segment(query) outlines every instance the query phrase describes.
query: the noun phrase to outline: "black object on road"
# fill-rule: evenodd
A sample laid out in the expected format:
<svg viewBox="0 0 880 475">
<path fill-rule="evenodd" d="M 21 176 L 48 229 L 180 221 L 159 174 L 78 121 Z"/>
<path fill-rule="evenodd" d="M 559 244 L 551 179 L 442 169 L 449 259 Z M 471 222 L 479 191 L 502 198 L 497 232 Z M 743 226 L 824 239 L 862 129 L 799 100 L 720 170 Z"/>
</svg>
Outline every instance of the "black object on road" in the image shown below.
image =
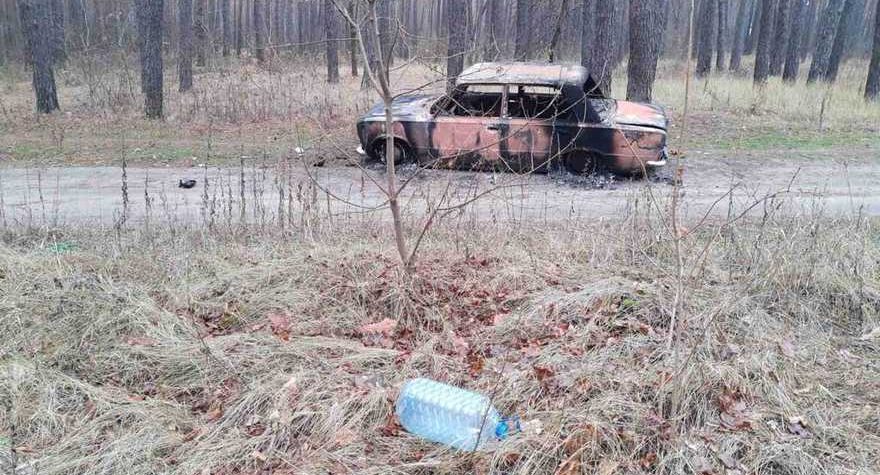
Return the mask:
<svg viewBox="0 0 880 475">
<path fill-rule="evenodd" d="M 195 179 L 183 179 L 179 180 L 179 188 L 189 189 L 193 188 L 196 184 L 197 183 Z"/>
</svg>

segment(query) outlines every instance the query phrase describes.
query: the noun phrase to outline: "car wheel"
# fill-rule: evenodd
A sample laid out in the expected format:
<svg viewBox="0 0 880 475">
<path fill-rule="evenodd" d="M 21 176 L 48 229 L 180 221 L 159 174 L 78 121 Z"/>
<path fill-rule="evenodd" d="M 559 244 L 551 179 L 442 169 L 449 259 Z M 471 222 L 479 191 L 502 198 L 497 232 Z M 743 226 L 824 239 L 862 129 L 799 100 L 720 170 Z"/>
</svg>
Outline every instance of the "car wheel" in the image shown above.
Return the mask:
<svg viewBox="0 0 880 475">
<path fill-rule="evenodd" d="M 577 175 L 591 175 L 599 171 L 602 155 L 595 152 L 580 151 L 567 154 L 564 158 L 563 164 L 568 172 Z"/>
<path fill-rule="evenodd" d="M 410 158 L 406 148 L 400 141 L 396 140 L 394 142 L 394 161 L 395 165 L 406 163 Z M 385 164 L 387 155 L 386 152 L 387 140 L 381 140 L 374 146 L 373 150 L 372 159 Z"/>
</svg>

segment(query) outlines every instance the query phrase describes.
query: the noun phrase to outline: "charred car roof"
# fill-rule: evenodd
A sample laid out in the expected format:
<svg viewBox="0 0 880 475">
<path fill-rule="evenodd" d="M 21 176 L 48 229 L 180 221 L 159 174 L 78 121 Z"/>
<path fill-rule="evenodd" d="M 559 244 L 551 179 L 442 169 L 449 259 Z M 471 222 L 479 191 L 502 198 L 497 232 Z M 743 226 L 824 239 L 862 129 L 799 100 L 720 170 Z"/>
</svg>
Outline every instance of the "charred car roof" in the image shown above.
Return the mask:
<svg viewBox="0 0 880 475">
<path fill-rule="evenodd" d="M 486 62 L 475 64 L 464 70 L 457 79 L 457 85 L 478 84 L 517 84 L 540 85 L 559 87 L 566 85 L 573 85 L 581 87 L 586 83 L 589 75 L 586 69 L 580 65 L 570 64 L 559 64 L 512 62 Z"/>
</svg>

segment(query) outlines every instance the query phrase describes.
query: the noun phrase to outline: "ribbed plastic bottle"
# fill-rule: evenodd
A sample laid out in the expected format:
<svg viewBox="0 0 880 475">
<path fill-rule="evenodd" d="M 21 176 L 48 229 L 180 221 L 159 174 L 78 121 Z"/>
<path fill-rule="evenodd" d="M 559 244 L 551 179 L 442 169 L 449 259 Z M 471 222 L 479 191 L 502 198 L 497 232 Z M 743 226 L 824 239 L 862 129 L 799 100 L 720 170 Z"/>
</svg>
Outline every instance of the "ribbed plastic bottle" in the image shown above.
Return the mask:
<svg viewBox="0 0 880 475">
<path fill-rule="evenodd" d="M 409 380 L 403 387 L 396 404 L 396 413 L 405 430 L 420 437 L 467 451 L 474 451 L 485 447 L 489 442 L 504 439 L 511 429 L 511 422 L 501 417 L 488 398 L 480 394 L 438 382 L 422 378 Z"/>
</svg>

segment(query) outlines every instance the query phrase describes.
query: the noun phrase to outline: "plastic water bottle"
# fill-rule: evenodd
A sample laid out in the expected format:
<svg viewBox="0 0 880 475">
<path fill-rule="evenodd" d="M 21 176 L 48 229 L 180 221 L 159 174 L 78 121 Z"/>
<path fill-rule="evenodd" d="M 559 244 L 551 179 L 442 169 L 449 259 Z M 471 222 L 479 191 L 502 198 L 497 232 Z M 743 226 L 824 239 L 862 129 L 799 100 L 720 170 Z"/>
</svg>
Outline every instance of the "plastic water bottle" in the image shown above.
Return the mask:
<svg viewBox="0 0 880 475">
<path fill-rule="evenodd" d="M 448 445 L 466 451 L 474 451 L 485 446 L 488 442 L 504 439 L 515 426 L 514 421 L 502 418 L 489 399 L 480 394 L 431 380 L 419 378 L 408 381 L 402 389 L 396 404 L 396 413 L 404 429 L 411 433 L 432 441 Z"/>
</svg>

